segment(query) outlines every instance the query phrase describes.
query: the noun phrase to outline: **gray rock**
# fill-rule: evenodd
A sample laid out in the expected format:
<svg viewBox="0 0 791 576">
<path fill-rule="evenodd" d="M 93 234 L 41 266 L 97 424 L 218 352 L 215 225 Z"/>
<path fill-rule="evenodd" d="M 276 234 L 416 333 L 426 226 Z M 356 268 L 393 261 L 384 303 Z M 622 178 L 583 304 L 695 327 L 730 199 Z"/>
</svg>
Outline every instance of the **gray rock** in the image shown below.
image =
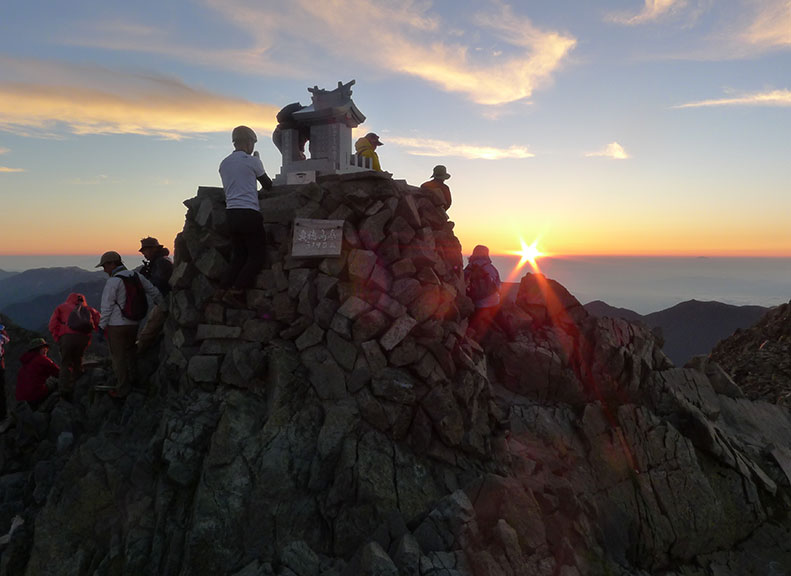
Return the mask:
<svg viewBox="0 0 791 576">
<path fill-rule="evenodd" d="M 317 345 L 323 341 L 325 332 L 321 327 L 316 324 L 311 324 L 295 341 L 298 350 L 302 350 Z"/>
<path fill-rule="evenodd" d="M 280 553 L 281 564 L 289 569 L 298 576 L 318 576 L 320 566 L 320 562 L 319 558 L 306 542 L 299 540 L 290 543 L 283 548 Z"/>
<path fill-rule="evenodd" d="M 352 320 L 356 319 L 357 317 L 371 309 L 371 305 L 356 296 L 352 296 L 343 303 L 338 310 L 338 314 Z"/>
<path fill-rule="evenodd" d="M 346 384 L 346 378 L 343 370 L 333 358 L 327 349 L 320 346 L 316 346 L 302 351 L 301 358 L 308 370 L 310 382 L 319 397 L 324 400 L 338 400 L 343 398 L 347 395 Z"/>
<path fill-rule="evenodd" d="M 354 249 L 349 252 L 347 263 L 347 269 L 351 280 L 356 282 L 363 283 L 367 281 L 376 264 L 377 257 L 375 253 L 369 250 L 364 250 Z"/>
<path fill-rule="evenodd" d="M 372 379 L 371 390 L 377 397 L 398 403 L 410 405 L 415 403 L 416 399 L 416 383 L 412 377 L 406 372 L 400 369 L 390 368 L 386 368 L 374 374 Z"/>
<path fill-rule="evenodd" d="M 202 383 L 211 383 L 216 382 L 219 368 L 219 359 L 217 356 L 201 355 L 190 357 L 187 373 L 189 377 L 193 382 Z"/>
<path fill-rule="evenodd" d="M 203 253 L 195 262 L 196 268 L 205 276 L 213 280 L 218 280 L 229 264 L 218 250 L 211 248 Z"/>
<path fill-rule="evenodd" d="M 206 324 L 199 324 L 197 328 L 195 339 L 199 341 L 209 339 L 237 339 L 241 336 L 242 328 L 235 326 L 214 325 Z"/>
<path fill-rule="evenodd" d="M 353 338 L 355 342 L 363 342 L 379 336 L 383 331 L 387 329 L 389 322 L 386 316 L 378 310 L 374 309 L 361 315 L 353 322 L 352 329 Z"/>
<path fill-rule="evenodd" d="M 379 340 L 382 347 L 387 351 L 391 350 L 404 340 L 417 323 L 415 319 L 408 315 L 404 315 L 397 319 Z"/>
<path fill-rule="evenodd" d="M 388 554 L 384 551 L 380 545 L 375 542 L 370 542 L 362 548 L 360 563 L 360 572 L 361 576 L 399 576 L 399 571 Z"/>
<path fill-rule="evenodd" d="M 327 331 L 327 348 L 338 363 L 342 367 L 349 372 L 353 371 L 358 351 L 358 347 L 332 330 Z"/>
</svg>

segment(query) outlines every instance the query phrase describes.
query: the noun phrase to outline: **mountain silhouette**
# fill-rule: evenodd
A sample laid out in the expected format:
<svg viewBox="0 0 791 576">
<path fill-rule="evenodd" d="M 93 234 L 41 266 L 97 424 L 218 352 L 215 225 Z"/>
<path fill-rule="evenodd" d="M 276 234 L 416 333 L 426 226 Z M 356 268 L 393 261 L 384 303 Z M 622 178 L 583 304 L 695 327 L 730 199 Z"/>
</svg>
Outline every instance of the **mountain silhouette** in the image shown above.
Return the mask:
<svg viewBox="0 0 791 576">
<path fill-rule="evenodd" d="M 78 284 L 93 281 L 104 277 L 103 273 L 98 271 L 89 271 L 76 267 L 56 267 L 52 268 L 36 268 L 13 274 L 5 278 L 0 278 L 0 311 L 4 310 L 8 305 L 28 301 L 38 296 L 59 294 Z"/>
<path fill-rule="evenodd" d="M 630 322 L 639 322 L 653 329 L 659 329 L 664 340 L 663 350 L 676 366 L 682 366 L 695 355 L 707 355 L 718 342 L 728 337 L 738 329 L 748 328 L 757 322 L 770 308 L 759 306 L 736 306 L 714 301 L 700 301 L 692 299 L 663 310 L 646 315 L 641 315 L 629 309 L 613 307 L 600 300 L 591 302 L 585 305 L 586 310 L 595 316 L 625 319 Z"/>
</svg>

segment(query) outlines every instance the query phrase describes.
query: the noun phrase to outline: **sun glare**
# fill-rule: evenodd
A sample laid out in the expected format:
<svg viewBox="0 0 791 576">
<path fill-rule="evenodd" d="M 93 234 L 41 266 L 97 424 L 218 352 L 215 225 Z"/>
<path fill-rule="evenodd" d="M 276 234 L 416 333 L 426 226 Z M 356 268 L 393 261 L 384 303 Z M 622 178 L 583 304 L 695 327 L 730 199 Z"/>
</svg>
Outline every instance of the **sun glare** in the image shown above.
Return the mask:
<svg viewBox="0 0 791 576">
<path fill-rule="evenodd" d="M 538 258 L 544 255 L 538 248 L 538 238 L 532 244 L 527 245 L 524 240 L 520 237 L 521 250 L 515 251 L 512 253 L 521 257 L 516 269 L 521 269 L 528 262 L 534 270 L 538 269 L 536 261 Z"/>
</svg>

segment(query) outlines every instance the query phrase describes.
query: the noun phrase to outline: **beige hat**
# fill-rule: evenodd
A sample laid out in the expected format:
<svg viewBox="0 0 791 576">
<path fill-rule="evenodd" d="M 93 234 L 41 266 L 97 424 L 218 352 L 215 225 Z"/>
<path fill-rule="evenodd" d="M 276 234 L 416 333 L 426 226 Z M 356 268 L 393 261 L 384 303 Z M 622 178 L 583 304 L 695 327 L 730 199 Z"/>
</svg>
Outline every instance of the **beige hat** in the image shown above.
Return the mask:
<svg viewBox="0 0 791 576">
<path fill-rule="evenodd" d="M 434 167 L 432 177 L 434 179 L 448 180 L 451 176 L 447 171 L 445 165 L 438 165 Z"/>
<path fill-rule="evenodd" d="M 232 142 L 245 141 L 252 141 L 253 143 L 257 142 L 257 137 L 254 131 L 250 128 L 242 125 L 237 127 L 233 129 L 232 134 Z"/>
<path fill-rule="evenodd" d="M 108 263 L 117 262 L 121 263 L 122 261 L 120 254 L 114 251 L 108 251 L 101 255 L 99 264 L 95 267 L 101 267 Z"/>
<path fill-rule="evenodd" d="M 161 248 L 163 247 L 156 238 L 152 237 L 147 237 L 140 240 L 141 244 L 140 253 L 145 248 Z"/>
</svg>

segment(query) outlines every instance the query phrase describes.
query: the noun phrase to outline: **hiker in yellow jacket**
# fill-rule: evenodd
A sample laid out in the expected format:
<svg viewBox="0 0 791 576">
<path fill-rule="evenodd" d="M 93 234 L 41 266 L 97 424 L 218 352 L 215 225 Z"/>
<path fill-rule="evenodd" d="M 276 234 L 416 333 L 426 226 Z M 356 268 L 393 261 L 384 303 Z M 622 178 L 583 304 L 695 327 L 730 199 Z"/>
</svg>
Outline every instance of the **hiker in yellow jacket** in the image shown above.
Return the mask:
<svg viewBox="0 0 791 576">
<path fill-rule="evenodd" d="M 367 134 L 363 137 L 358 139 L 355 144 L 355 149 L 358 156 L 372 159 L 372 169 L 376 171 L 382 171 L 378 156 L 375 150 L 378 146 L 384 145 L 376 134 L 371 132 Z"/>
</svg>

